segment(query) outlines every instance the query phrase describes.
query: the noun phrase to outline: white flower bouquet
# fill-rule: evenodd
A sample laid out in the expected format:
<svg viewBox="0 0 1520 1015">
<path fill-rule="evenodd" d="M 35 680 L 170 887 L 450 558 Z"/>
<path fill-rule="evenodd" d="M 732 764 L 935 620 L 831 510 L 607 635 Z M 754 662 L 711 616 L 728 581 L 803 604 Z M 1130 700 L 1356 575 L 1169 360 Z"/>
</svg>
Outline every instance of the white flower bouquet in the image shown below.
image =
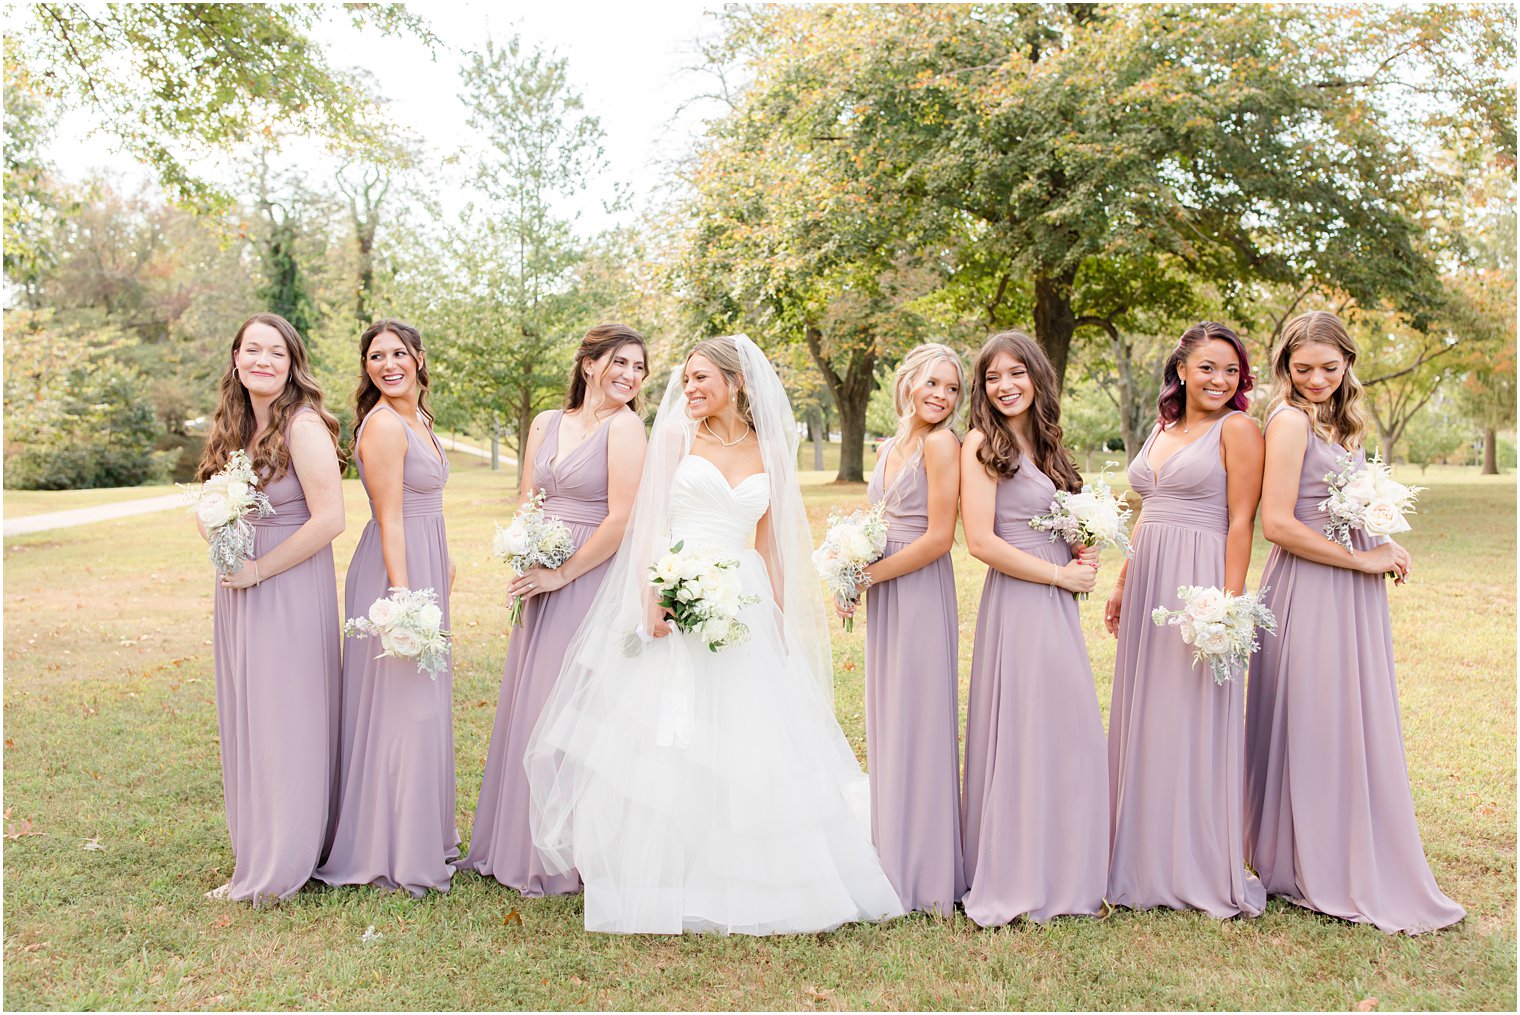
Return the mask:
<svg viewBox="0 0 1520 1015">
<path fill-rule="evenodd" d="M 1115 547 L 1128 557 L 1132 546 L 1125 526 L 1133 511 L 1124 500 L 1115 494 L 1107 480 L 1107 468 L 1115 463 L 1107 463 L 1103 472 L 1078 492 L 1056 491 L 1048 513 L 1031 518 L 1029 524 L 1036 530 L 1049 532 L 1052 541 L 1059 539 L 1071 545 Z M 1077 599 L 1087 599 L 1088 593 L 1077 593 Z"/>
<path fill-rule="evenodd" d="M 742 594 L 737 560 L 703 548 L 687 547 L 681 540 L 648 569 L 648 581 L 659 596 L 659 605 L 668 609 L 677 628 L 702 639 L 713 653 L 748 639 L 750 628 L 737 618 L 742 608 L 759 602 L 759 596 Z"/>
<path fill-rule="evenodd" d="M 1184 643 L 1194 648 L 1194 662 L 1208 664 L 1217 685 L 1227 682 L 1244 669 L 1251 654 L 1259 649 L 1256 629 L 1276 633 L 1276 618 L 1263 602 L 1264 588 L 1257 593 L 1233 595 L 1214 587 L 1182 586 L 1177 590 L 1184 609 L 1174 611 L 1158 606 L 1152 611 L 1152 621 L 1159 626 L 1178 626 Z"/>
<path fill-rule="evenodd" d="M 266 495 L 257 489 L 259 478 L 253 470 L 251 459 L 244 450 L 234 451 L 225 466 L 198 487 L 179 485 L 187 501 L 205 527 L 210 538 L 209 557 L 218 574 L 231 575 L 239 571 L 253 554 L 255 532 L 249 517 L 271 517 L 275 512 Z"/>
<path fill-rule="evenodd" d="M 866 510 L 858 510 L 847 515 L 831 512 L 824 540 L 813 554 L 813 562 L 829 591 L 839 605 L 846 606 L 858 602 L 860 591 L 870 584 L 864 569 L 884 555 L 887 536 L 887 526 L 883 510 L 879 506 Z M 846 631 L 853 630 L 853 618 L 847 616 L 842 623 Z"/>
<path fill-rule="evenodd" d="M 1329 520 L 1323 528 L 1324 535 L 1354 552 L 1350 532 L 1359 530 L 1375 537 L 1386 537 L 1412 528 L 1404 516 L 1413 512 L 1416 497 L 1424 488 L 1407 486 L 1393 480 L 1388 466 L 1376 456 L 1359 467 L 1348 453 L 1337 458 L 1335 471 L 1326 474 L 1325 479 L 1329 487 L 1329 496 L 1317 506 L 1329 514 Z"/>
<path fill-rule="evenodd" d="M 568 526 L 561 520 L 544 512 L 545 493 L 539 490 L 519 509 L 508 528 L 497 525 L 493 542 L 493 553 L 520 577 L 534 567 L 552 569 L 560 567 L 574 554 L 575 546 Z M 523 601 L 521 595 L 513 598 L 509 621 L 512 626 L 520 625 L 522 619 Z"/>
<path fill-rule="evenodd" d="M 370 607 L 367 616 L 349 619 L 344 625 L 344 635 L 348 637 L 379 637 L 383 650 L 378 658 L 392 657 L 417 660 L 418 672 L 425 672 L 433 680 L 448 666 L 450 633 L 441 629 L 442 615 L 435 592 L 431 587 L 413 591 L 403 587 L 391 587 L 388 596 L 376 600 Z"/>
</svg>

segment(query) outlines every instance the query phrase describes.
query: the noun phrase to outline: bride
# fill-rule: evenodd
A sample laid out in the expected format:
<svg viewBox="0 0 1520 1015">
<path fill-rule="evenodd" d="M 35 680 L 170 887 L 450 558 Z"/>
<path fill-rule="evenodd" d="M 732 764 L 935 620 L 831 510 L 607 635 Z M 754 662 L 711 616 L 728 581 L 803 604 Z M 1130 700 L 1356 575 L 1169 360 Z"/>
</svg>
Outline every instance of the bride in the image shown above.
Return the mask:
<svg viewBox="0 0 1520 1015">
<path fill-rule="evenodd" d="M 810 564 L 811 538 L 795 474 L 796 428 L 785 391 L 760 350 L 743 335 L 703 340 L 671 379 L 654 424 L 641 484 L 627 533 L 605 582 L 574 641 L 526 752 L 533 839 L 551 872 L 578 870 L 585 884 L 585 927 L 591 931 L 657 933 L 692 931 L 762 934 L 823 931 L 851 921 L 884 919 L 903 913 L 870 841 L 867 782 L 833 715 L 831 659 L 822 596 Z M 647 586 L 647 566 L 679 540 L 737 557 L 743 591 L 759 600 L 739 614 L 751 631 L 747 640 L 715 652 L 670 624 Z"/>
</svg>

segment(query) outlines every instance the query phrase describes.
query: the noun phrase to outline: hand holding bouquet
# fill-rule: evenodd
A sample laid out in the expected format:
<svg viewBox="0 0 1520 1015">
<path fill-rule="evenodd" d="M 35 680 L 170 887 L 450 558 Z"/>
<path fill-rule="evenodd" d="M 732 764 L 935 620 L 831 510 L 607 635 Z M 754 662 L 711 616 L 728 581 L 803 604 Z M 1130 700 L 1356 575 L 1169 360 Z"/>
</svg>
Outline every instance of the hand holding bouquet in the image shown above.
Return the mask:
<svg viewBox="0 0 1520 1015">
<path fill-rule="evenodd" d="M 759 596 L 742 594 L 737 560 L 700 548 L 689 548 L 681 541 L 673 545 L 665 555 L 648 568 L 648 581 L 658 595 L 658 605 L 669 611 L 672 621 L 680 631 L 700 637 L 713 652 L 747 640 L 751 631 L 738 619 L 739 609 L 759 602 Z"/>
<path fill-rule="evenodd" d="M 425 672 L 432 680 L 448 666 L 450 633 L 441 629 L 442 616 L 435 591 L 430 587 L 413 591 L 402 587 L 391 587 L 389 596 L 378 599 L 371 605 L 366 617 L 348 619 L 344 626 L 344 634 L 348 637 L 380 637 L 383 651 L 378 658 L 386 657 L 416 659 L 419 672 Z"/>
<path fill-rule="evenodd" d="M 534 567 L 553 569 L 560 567 L 573 555 L 575 547 L 570 531 L 562 520 L 544 513 L 545 494 L 539 490 L 519 509 L 508 528 L 497 526 L 493 543 L 493 553 L 520 577 Z M 514 596 L 509 621 L 513 627 L 521 624 L 523 603 L 522 596 Z"/>
<path fill-rule="evenodd" d="M 1317 506 L 1329 514 L 1329 520 L 1323 528 L 1324 535 L 1355 553 L 1350 532 L 1359 530 L 1375 537 L 1390 537 L 1393 533 L 1407 531 L 1411 528 L 1404 515 L 1413 512 L 1416 497 L 1424 488 L 1407 486 L 1393 480 L 1388 466 L 1377 457 L 1358 467 L 1348 453 L 1337 458 L 1336 470 L 1324 476 L 1329 488 L 1329 496 Z"/>
<path fill-rule="evenodd" d="M 205 527 L 210 540 L 209 557 L 218 575 L 231 575 L 241 570 L 253 553 L 254 528 L 248 520 L 250 516 L 262 518 L 276 514 L 266 494 L 256 489 L 259 479 L 246 452 L 239 450 L 232 453 L 224 467 L 198 487 L 180 486 L 187 501 Z"/>
<path fill-rule="evenodd" d="M 1152 612 L 1152 621 L 1159 626 L 1178 626 L 1184 643 L 1194 648 L 1194 662 L 1208 664 L 1216 684 L 1224 684 L 1245 668 L 1251 654 L 1259 649 L 1256 628 L 1276 633 L 1276 619 L 1262 601 L 1262 592 L 1233 595 L 1214 587 L 1182 586 L 1177 590 L 1184 608 L 1175 612 L 1159 606 Z"/>
<path fill-rule="evenodd" d="M 866 510 L 858 510 L 847 515 L 832 511 L 824 540 L 813 554 L 814 565 L 839 606 L 846 607 L 858 602 L 861 590 L 870 584 L 865 568 L 882 557 L 885 551 L 887 528 L 883 510 L 879 506 Z M 845 631 L 853 630 L 853 617 L 844 617 L 843 624 Z"/>
<path fill-rule="evenodd" d="M 1056 491 L 1049 513 L 1031 518 L 1029 525 L 1036 530 L 1049 532 L 1052 540 L 1060 539 L 1071 545 L 1087 547 L 1116 547 L 1128 557 L 1131 547 L 1126 525 L 1132 511 L 1127 503 L 1116 495 L 1107 481 L 1107 465 L 1105 471 L 1078 492 Z M 1078 599 L 1087 599 L 1088 593 L 1076 593 Z"/>
</svg>

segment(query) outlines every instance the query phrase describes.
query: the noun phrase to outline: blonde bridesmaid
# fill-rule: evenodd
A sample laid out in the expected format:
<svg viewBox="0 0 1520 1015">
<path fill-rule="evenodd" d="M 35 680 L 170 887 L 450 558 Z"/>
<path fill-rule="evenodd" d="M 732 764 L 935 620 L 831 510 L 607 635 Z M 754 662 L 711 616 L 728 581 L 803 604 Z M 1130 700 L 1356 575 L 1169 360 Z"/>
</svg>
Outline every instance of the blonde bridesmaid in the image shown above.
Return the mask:
<svg viewBox="0 0 1520 1015">
<path fill-rule="evenodd" d="M 964 395 L 961 359 L 948 346 L 925 343 L 905 356 L 894 379 L 894 404 L 900 420 L 897 434 L 881 450 L 867 490 L 871 504 L 883 506 L 889 529 L 885 555 L 865 570 L 870 581 L 866 598 L 866 721 L 873 838 L 887 876 L 907 911 L 923 910 L 949 915 L 965 889 L 959 812 L 958 665 L 958 619 L 951 551 L 959 490 L 959 443 L 951 427 Z M 835 608 L 848 617 L 854 606 Z"/>
<path fill-rule="evenodd" d="M 1385 573 L 1394 572 L 1401 583 L 1411 570 L 1410 553 L 1397 543 L 1353 532 L 1354 552 L 1322 534 L 1328 516 L 1318 507 L 1329 494 L 1325 477 L 1345 455 L 1364 463 L 1361 386 L 1354 373 L 1357 348 L 1336 315 L 1317 310 L 1290 320 L 1273 355 L 1274 395 L 1268 419 L 1262 509 L 1264 534 L 1274 545 L 1262 580 L 1267 602 L 1280 623 L 1277 637 L 1266 638 L 1251 667 L 1246 716 L 1246 855 L 1268 891 L 1340 919 L 1374 925 L 1386 933 L 1417 933 L 1449 926 L 1464 918 L 1464 910 L 1440 891 L 1427 864 L 1416 821 L 1402 739 Z"/>
<path fill-rule="evenodd" d="M 1003 925 L 1022 915 L 1041 923 L 1059 915 L 1095 915 L 1102 911 L 1108 861 L 1108 785 L 1102 721 L 1074 593 L 1091 592 L 1096 581 L 1097 551 L 1051 541 L 1047 533 L 1031 529 L 1030 518 L 1049 512 L 1056 491 L 1079 492 L 1083 482 L 1062 442 L 1056 374 L 1037 342 L 1020 332 L 1003 332 L 987 340 L 972 373 L 971 429 L 962 452 L 962 514 L 971 555 L 989 565 L 977 616 L 968 711 L 965 797 L 966 871 L 970 887 L 964 899 L 966 915 L 981 926 Z"/>
</svg>

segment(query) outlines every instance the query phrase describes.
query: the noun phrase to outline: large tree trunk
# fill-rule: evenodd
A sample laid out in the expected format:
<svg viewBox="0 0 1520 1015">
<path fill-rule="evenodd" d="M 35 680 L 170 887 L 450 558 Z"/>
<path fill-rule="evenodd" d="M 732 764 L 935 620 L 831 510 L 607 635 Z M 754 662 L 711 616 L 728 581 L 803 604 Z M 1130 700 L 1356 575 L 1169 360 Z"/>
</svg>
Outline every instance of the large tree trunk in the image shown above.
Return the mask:
<svg viewBox="0 0 1520 1015">
<path fill-rule="evenodd" d="M 836 479 L 842 482 L 864 482 L 863 451 L 866 414 L 870 396 L 876 385 L 875 373 L 876 355 L 868 345 L 857 346 L 853 351 L 842 376 L 823 348 L 823 335 L 820 329 L 809 323 L 804 329 L 808 350 L 831 392 L 839 412 L 841 434 L 839 467 Z"/>
<path fill-rule="evenodd" d="M 1035 336 L 1048 356 L 1055 371 L 1058 384 L 1063 386 L 1071 344 L 1077 321 L 1071 302 L 1071 295 L 1075 274 L 1074 269 L 1055 277 L 1037 276 L 1034 281 L 1035 297 L 1034 314 Z"/>
<path fill-rule="evenodd" d="M 1494 428 L 1484 428 L 1484 442 L 1483 461 L 1480 475 L 1498 475 L 1496 444 L 1496 432 Z"/>
</svg>

